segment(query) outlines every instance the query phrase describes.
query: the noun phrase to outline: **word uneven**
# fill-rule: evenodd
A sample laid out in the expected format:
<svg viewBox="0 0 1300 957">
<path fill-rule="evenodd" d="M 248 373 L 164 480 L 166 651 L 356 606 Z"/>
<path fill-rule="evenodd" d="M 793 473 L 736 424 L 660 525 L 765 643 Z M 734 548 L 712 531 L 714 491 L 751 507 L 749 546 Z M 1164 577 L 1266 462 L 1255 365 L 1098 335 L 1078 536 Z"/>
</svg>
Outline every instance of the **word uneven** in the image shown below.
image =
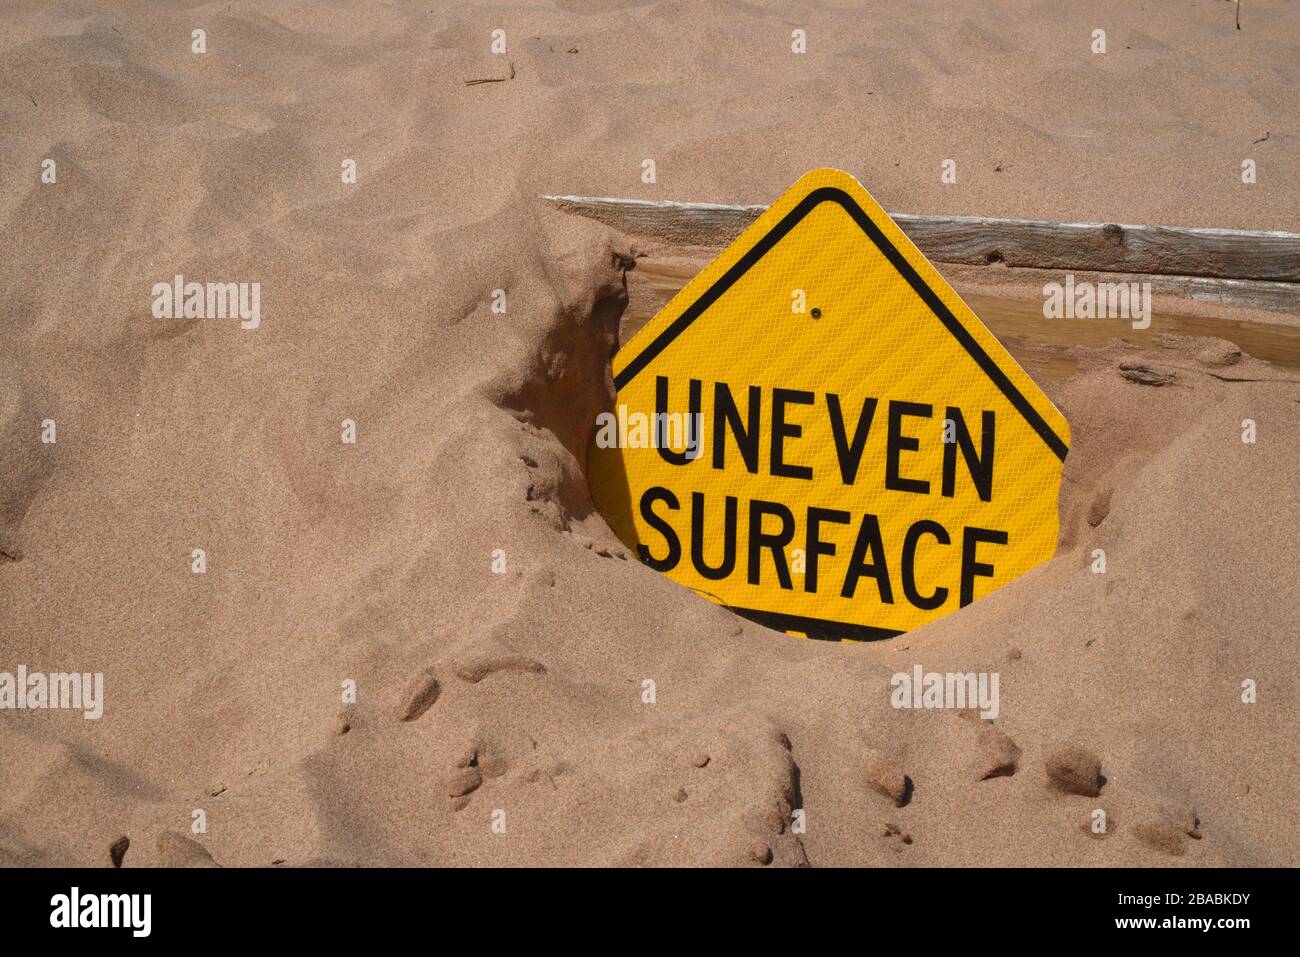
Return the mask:
<svg viewBox="0 0 1300 957">
<path fill-rule="evenodd" d="M 923 672 L 922 666 L 917 664 L 910 675 L 905 672 L 895 673 L 891 678 L 891 705 L 896 709 L 950 709 L 961 710 L 979 708 L 981 718 L 992 720 L 999 714 L 999 673 L 951 673 Z"/>
<path fill-rule="evenodd" d="M 69 710 L 83 710 L 83 719 L 96 720 L 102 716 L 104 703 L 103 690 L 103 673 L 60 673 L 28 672 L 26 665 L 19 665 L 16 675 L 8 672 L 0 672 L 0 710 L 56 709 Z"/>
<path fill-rule="evenodd" d="M 1151 284 L 1147 282 L 1076 282 L 1073 274 L 1066 274 L 1065 283 L 1051 282 L 1043 287 L 1044 302 L 1043 313 L 1045 318 L 1087 319 L 1091 318 L 1132 319 L 1132 329 L 1145 330 L 1151 325 Z"/>
<path fill-rule="evenodd" d="M 130 928 L 135 938 L 149 937 L 151 930 L 151 894 L 81 894 L 77 886 L 73 886 L 69 894 L 56 894 L 51 899 L 50 926 L 56 928 Z"/>
<path fill-rule="evenodd" d="M 241 319 L 240 327 L 246 330 L 257 329 L 260 325 L 260 282 L 186 282 L 181 274 L 177 274 L 171 283 L 163 282 L 155 283 L 152 288 L 153 301 L 152 314 L 155 319 Z"/>
</svg>

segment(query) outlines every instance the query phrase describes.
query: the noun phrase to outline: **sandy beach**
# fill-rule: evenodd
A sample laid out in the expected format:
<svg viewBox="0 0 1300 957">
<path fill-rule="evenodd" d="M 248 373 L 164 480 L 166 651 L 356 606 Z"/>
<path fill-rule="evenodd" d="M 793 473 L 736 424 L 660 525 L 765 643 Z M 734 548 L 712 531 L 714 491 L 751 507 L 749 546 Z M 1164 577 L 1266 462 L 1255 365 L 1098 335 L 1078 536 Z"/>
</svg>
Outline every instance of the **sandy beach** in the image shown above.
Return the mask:
<svg viewBox="0 0 1300 957">
<path fill-rule="evenodd" d="M 1092 336 L 1042 362 L 1016 354 L 1071 425 L 1055 558 L 963 610 L 889 641 L 803 641 L 739 618 L 637 562 L 592 504 L 585 469 L 596 414 L 612 404 L 609 356 L 666 297 L 638 261 L 707 261 L 548 207 L 544 194 L 769 204 L 810 168 L 849 170 L 889 212 L 1300 231 L 1300 5 L 1283 0 L 1231 3 L 912 2 L 905 5 L 587 0 L 502 5 L 388 2 L 16 3 L 0 13 L 0 672 L 102 674 L 102 715 L 39 706 L 0 711 L 0 866 L 139 865 L 1297 866 L 1300 862 L 1297 666 L 1300 655 L 1300 358 L 1283 339 L 1266 360 L 1206 321 L 1243 319 L 1197 304 L 1194 322 L 1158 318 L 1147 335 Z M 891 706 L 891 675 L 923 671 L 999 673 L 998 717 Z M 158 317 L 175 280 L 236 284 L 226 318 Z M 975 307 L 997 313 L 1001 274 L 967 268 L 952 280 Z M 1033 303 L 1002 321 L 1033 350 Z M 1134 362 L 1171 373 L 1158 387 L 1123 373 Z"/>
</svg>

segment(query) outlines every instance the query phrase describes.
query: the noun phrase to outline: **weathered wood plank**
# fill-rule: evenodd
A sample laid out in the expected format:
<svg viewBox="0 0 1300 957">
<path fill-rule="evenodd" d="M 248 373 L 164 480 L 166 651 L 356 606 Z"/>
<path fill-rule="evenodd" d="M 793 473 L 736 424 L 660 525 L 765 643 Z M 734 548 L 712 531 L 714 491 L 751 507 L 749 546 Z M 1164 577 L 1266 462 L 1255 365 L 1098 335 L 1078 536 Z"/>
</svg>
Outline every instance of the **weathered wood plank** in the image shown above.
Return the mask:
<svg viewBox="0 0 1300 957">
<path fill-rule="evenodd" d="M 939 261 L 973 264 L 1001 262 L 1011 266 L 1300 283 L 1300 234 L 1274 232 L 1090 223 L 1065 223 L 962 217 L 929 217 L 901 214 L 894 220 L 927 255 Z"/>
<path fill-rule="evenodd" d="M 542 199 L 564 211 L 596 220 L 627 233 L 650 236 L 678 245 L 723 246 L 728 244 L 765 211 L 766 206 L 734 206 L 717 204 L 570 196 L 543 196 Z"/>
<path fill-rule="evenodd" d="M 976 217 L 891 214 L 894 220 L 928 257 L 939 262 L 970 264 L 1004 263 L 1009 266 L 1291 283 L 1300 283 L 1300 233 L 1154 226 L 1103 223 L 1072 223 Z M 622 231 L 683 245 L 721 246 L 731 241 L 763 212 L 767 207 L 571 196 L 546 196 L 542 198 L 561 210 L 599 220 Z"/>
<path fill-rule="evenodd" d="M 1300 318 L 1300 283 L 1260 281 L 1176 276 L 1151 276 L 1154 293 L 1180 295 L 1188 299 L 1238 308 L 1260 309 L 1283 313 Z M 1145 277 L 1131 277 L 1138 280 Z"/>
</svg>

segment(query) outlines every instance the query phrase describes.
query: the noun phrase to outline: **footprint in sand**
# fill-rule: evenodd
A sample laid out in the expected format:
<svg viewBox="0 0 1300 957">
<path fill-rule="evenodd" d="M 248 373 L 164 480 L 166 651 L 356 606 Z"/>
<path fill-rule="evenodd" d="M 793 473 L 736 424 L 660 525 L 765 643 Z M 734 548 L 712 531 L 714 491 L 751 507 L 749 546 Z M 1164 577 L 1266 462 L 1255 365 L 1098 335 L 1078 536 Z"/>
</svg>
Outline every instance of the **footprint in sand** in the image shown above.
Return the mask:
<svg viewBox="0 0 1300 957">
<path fill-rule="evenodd" d="M 519 654 L 497 641 L 490 639 L 477 639 L 456 655 L 453 670 L 458 677 L 467 682 L 476 684 L 493 674 L 504 671 L 535 674 L 546 674 L 546 667 L 540 662 L 527 656 Z"/>
<path fill-rule="evenodd" d="M 455 760 L 456 767 L 447 780 L 447 789 L 453 811 L 462 810 L 470 801 L 470 795 L 484 784 L 484 780 L 502 777 L 508 771 L 509 765 L 504 755 L 479 745 L 466 747 Z"/>
<path fill-rule="evenodd" d="M 913 789 L 912 779 L 906 773 L 901 763 L 897 758 L 882 751 L 870 750 L 865 761 L 866 779 L 873 789 L 891 800 L 896 807 L 906 806 L 911 800 Z"/>
<path fill-rule="evenodd" d="M 1194 809 L 1177 809 L 1161 808 L 1156 814 L 1137 824 L 1132 830 L 1141 844 L 1170 856 L 1184 856 L 1188 848 L 1187 838 L 1200 840 L 1203 836 L 1200 830 L 1201 820 Z"/>
<path fill-rule="evenodd" d="M 334 724 L 333 733 L 337 736 L 347 735 L 352 729 L 354 720 L 352 710 L 349 708 L 341 711 L 336 715 Z"/>
<path fill-rule="evenodd" d="M 447 780 L 447 793 L 452 799 L 466 796 L 481 786 L 483 781 L 482 773 L 477 767 L 472 766 L 454 771 Z"/>
<path fill-rule="evenodd" d="M 1066 793 L 1087 796 L 1098 796 L 1106 780 L 1102 774 L 1100 760 L 1088 750 L 1076 744 L 1066 744 L 1058 747 L 1049 754 L 1045 763 L 1046 773 L 1051 786 Z"/>
<path fill-rule="evenodd" d="M 770 848 L 774 837 L 787 834 L 793 838 L 793 848 L 788 843 L 781 847 L 782 862 L 803 866 L 808 865 L 807 854 L 799 834 L 803 833 L 803 819 L 804 797 L 802 790 L 802 772 L 795 759 L 793 745 L 788 734 L 775 728 L 771 734 L 776 746 L 769 752 L 773 757 L 768 795 L 768 808 L 765 819 L 770 839 L 763 842 Z"/>
<path fill-rule="evenodd" d="M 404 693 L 397 710 L 398 719 L 405 722 L 412 721 L 419 717 L 437 701 L 441 691 L 441 687 L 432 669 L 426 668 L 411 679 Z"/>
<path fill-rule="evenodd" d="M 897 853 L 902 853 L 905 848 L 913 844 L 913 838 L 910 832 L 905 831 L 892 821 L 886 821 L 881 828 L 881 834 L 889 848 Z"/>
<path fill-rule="evenodd" d="M 975 771 L 977 780 L 985 780 L 996 777 L 1015 775 L 1022 750 L 1009 736 L 990 724 L 986 724 L 978 730 L 975 748 Z"/>
<path fill-rule="evenodd" d="M 1169 856 L 1183 856 L 1186 852 L 1186 837 L 1182 829 L 1172 822 L 1162 819 L 1142 821 L 1133 827 L 1133 832 L 1143 845 Z"/>
<path fill-rule="evenodd" d="M 1113 489 L 1108 488 L 1097 492 L 1090 503 L 1086 519 L 1088 525 L 1095 528 L 1101 524 L 1109 514 Z"/>
</svg>

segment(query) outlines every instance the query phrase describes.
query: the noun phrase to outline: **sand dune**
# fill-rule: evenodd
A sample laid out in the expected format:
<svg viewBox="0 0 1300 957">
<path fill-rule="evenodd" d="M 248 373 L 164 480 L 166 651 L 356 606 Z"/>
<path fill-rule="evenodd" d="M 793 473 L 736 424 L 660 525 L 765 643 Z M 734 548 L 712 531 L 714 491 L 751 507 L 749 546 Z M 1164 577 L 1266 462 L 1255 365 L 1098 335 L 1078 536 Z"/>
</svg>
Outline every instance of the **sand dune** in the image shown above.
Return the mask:
<svg viewBox="0 0 1300 957">
<path fill-rule="evenodd" d="M 852 645 L 797 640 L 742 621 L 631 560 L 590 503 L 583 468 L 594 416 L 611 400 L 607 375 L 635 251 L 627 237 L 544 208 L 541 193 L 766 203 L 815 165 L 852 170 L 888 210 L 1295 230 L 1300 218 L 1300 8 L 1259 0 L 1233 30 L 1231 4 L 910 3 L 906 11 L 870 5 L 578 1 L 522 5 L 241 2 L 213 4 L 11 3 L 0 16 L 0 269 L 6 294 L 0 309 L 0 670 L 104 672 L 104 717 L 53 710 L 0 711 L 0 865 L 108 865 L 115 841 L 123 865 L 418 864 L 1297 865 L 1296 622 L 1300 617 L 1297 378 L 1202 339 L 1078 349 L 1079 373 L 1044 387 L 1072 424 L 1057 558 L 962 612 L 892 641 Z M 889 676 L 916 666 L 1001 674 L 999 717 L 891 708 Z M 261 283 L 261 323 L 152 318 L 150 289 L 178 274 L 199 281 Z M 1120 373 L 1132 361 L 1174 373 L 1170 386 L 1141 385 Z M 939 184 L 942 159 L 958 160 L 958 184 Z M 1109 53 L 1088 51 L 1095 27 L 1107 29 Z M 808 31 L 808 53 L 789 53 L 794 28 Z M 1259 182 L 1240 182 L 1242 159 L 1258 161 Z M 507 30 L 507 53 L 490 53 L 492 29 Z M 1106 549 L 1109 572 L 1090 573 L 1093 549 Z M 1258 682 L 1258 703 L 1241 703 L 1242 680 Z M 1097 807 L 1111 823 L 1103 836 L 1088 827 Z M 206 30 L 207 53 L 190 52 L 194 29 Z M 657 183 L 641 182 L 643 159 L 655 159 Z M 1258 442 L 1240 441 L 1245 418 L 1257 422 Z"/>
</svg>

